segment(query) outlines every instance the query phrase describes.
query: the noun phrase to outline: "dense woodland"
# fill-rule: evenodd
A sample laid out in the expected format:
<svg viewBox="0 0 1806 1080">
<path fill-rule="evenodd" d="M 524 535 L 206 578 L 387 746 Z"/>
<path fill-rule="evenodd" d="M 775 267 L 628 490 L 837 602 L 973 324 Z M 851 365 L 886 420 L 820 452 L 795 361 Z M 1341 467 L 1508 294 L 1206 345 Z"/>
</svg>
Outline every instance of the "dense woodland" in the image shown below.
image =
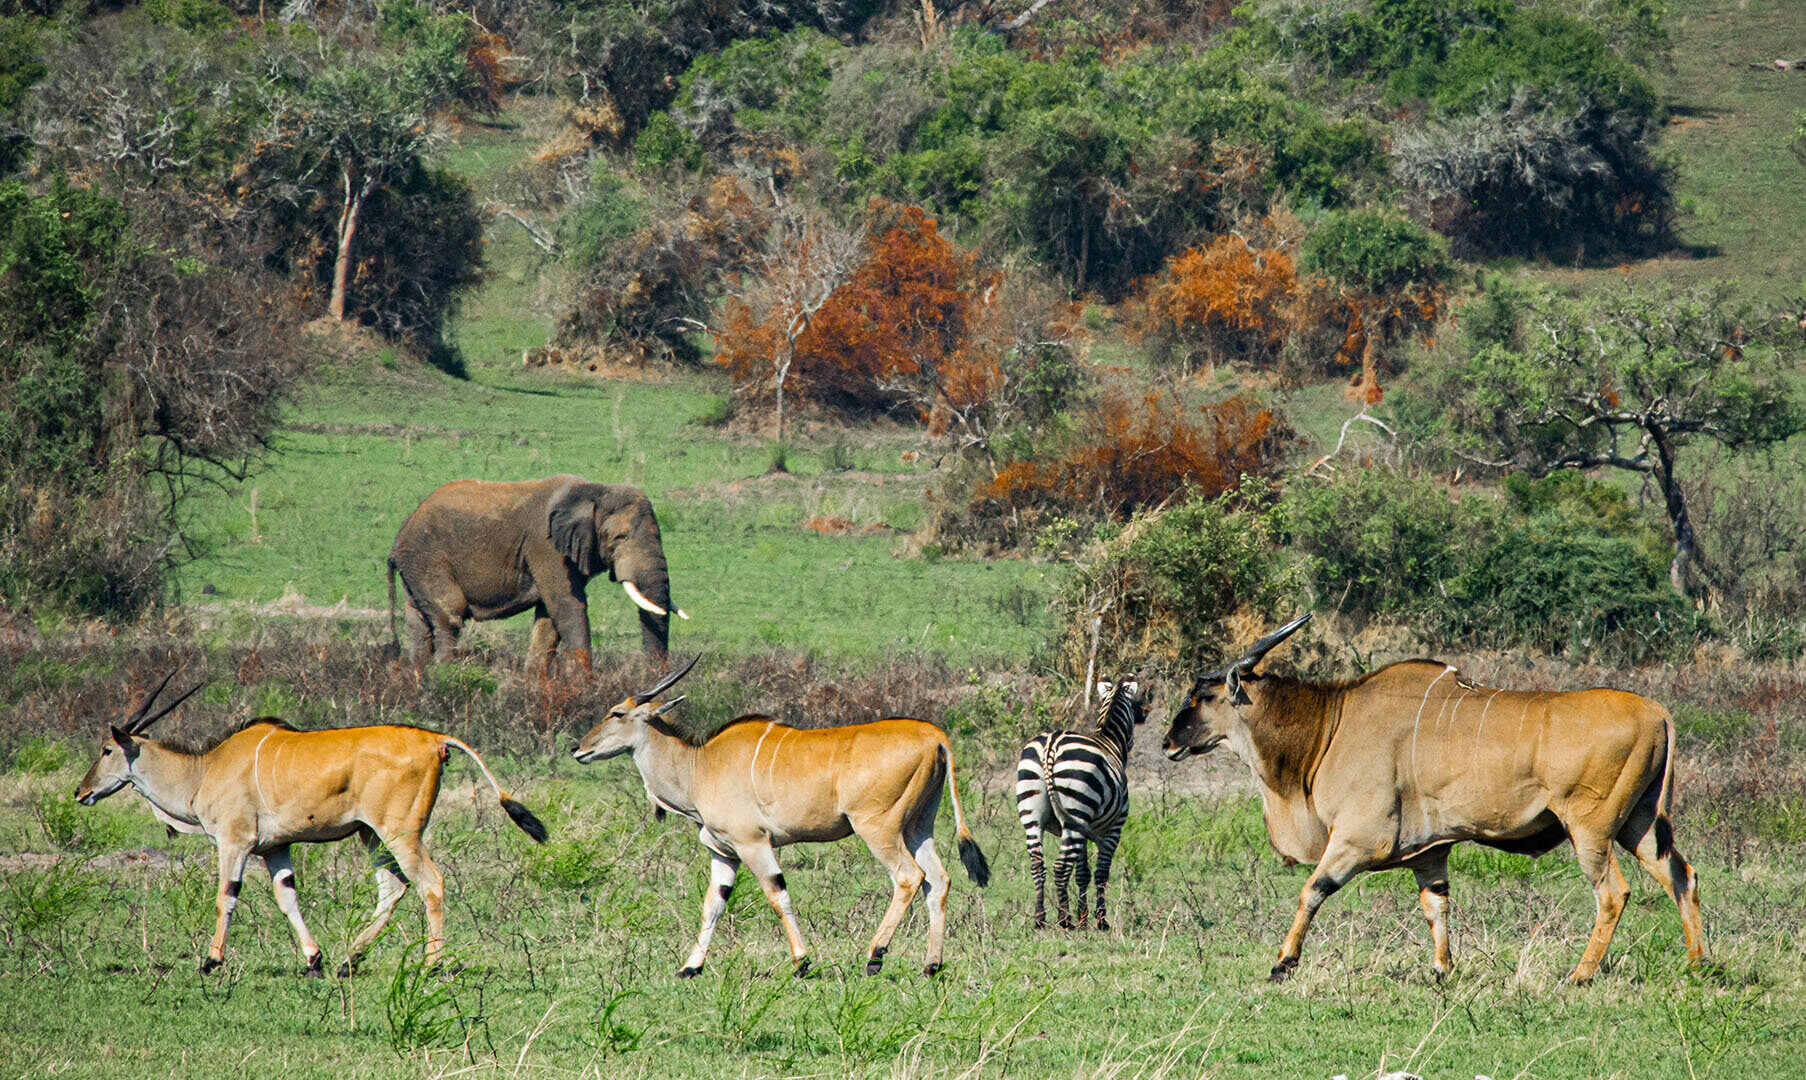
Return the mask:
<svg viewBox="0 0 1806 1080">
<path fill-rule="evenodd" d="M 1624 265 L 1684 248 L 1655 72 L 1668 61 L 1672 31 L 1661 3 L 1377 0 L 996 5 L 639 3 L 605 0 L 511 4 L 162 1 L 119 5 L 7 3 L 0 94 L 1 509 L 8 555 L 0 587 L 11 605 L 129 619 L 169 599 L 168 570 L 206 548 L 187 508 L 197 489 L 249 477 L 320 353 L 300 327 L 350 324 L 455 375 L 464 362 L 446 321 L 484 272 L 484 227 L 523 227 L 567 283 L 554 335 L 528 358 L 571 372 L 602 365 L 721 372 L 732 386 L 730 427 L 773 439 L 778 469 L 798 427 L 912 426 L 937 466 L 921 540 L 937 554 L 1030 557 L 1074 565 L 1064 602 L 1072 634 L 1101 617 L 1108 656 L 1209 654 L 1224 616 L 1309 605 L 1410 627 L 1425 640 L 1647 662 L 1719 639 L 1762 659 L 1806 650 L 1806 500 L 1799 498 L 1802 328 L 1769 284 L 1563 288 L 1514 268 Z M 556 106 L 562 128 L 508 174 L 506 203 L 479 197 L 438 155 L 449 134 L 529 98 Z M 1307 445 L 1273 391 L 1331 381 L 1346 385 L 1349 446 Z"/>
</svg>

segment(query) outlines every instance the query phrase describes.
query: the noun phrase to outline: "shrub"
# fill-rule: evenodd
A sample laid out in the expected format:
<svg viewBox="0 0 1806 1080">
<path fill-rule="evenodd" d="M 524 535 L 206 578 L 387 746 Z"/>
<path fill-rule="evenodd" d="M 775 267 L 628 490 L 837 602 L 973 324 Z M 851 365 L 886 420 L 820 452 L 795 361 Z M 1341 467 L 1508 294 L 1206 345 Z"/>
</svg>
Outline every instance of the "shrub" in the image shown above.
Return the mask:
<svg viewBox="0 0 1806 1080">
<path fill-rule="evenodd" d="M 1329 276 L 1362 293 L 1382 296 L 1440 284 L 1450 275 L 1451 266 L 1445 245 L 1433 234 L 1409 221 L 1377 210 L 1357 210 L 1329 213 L 1303 240 L 1299 266 L 1305 271 Z"/>
<path fill-rule="evenodd" d="M 939 494 L 933 530 L 942 543 L 1014 547 L 1032 544 L 1042 528 L 1063 518 L 1094 523 L 1119 520 L 1190 493 L 1213 497 L 1239 485 L 1245 476 L 1270 475 L 1291 438 L 1291 431 L 1278 416 L 1249 397 L 1238 396 L 1192 411 L 1168 394 L 1151 392 L 1139 398 L 1111 393 L 1075 421 L 1075 430 L 1062 445 L 1041 448 L 1043 455 L 1006 461 L 988 475 L 951 477 Z"/>
<path fill-rule="evenodd" d="M 1272 514 L 1259 505 L 1268 499 L 1261 483 L 1253 483 L 1215 497 L 1193 495 L 1166 510 L 1135 518 L 1115 537 L 1092 545 L 1078 559 L 1061 601 L 1066 629 L 1057 658 L 1062 671 L 1082 678 L 1089 652 L 1092 619 L 1099 619 L 1098 670 L 1194 670 L 1220 657 L 1227 637 L 1223 620 L 1246 608 L 1270 613 L 1297 591 L 1298 581 L 1282 560 Z"/>
<path fill-rule="evenodd" d="M 1557 515 L 1543 514 L 1509 521 L 1472 555 L 1470 563 L 1449 586 L 1449 601 L 1431 621 L 1436 632 L 1464 642 L 1500 647 L 1518 647 L 1620 664 L 1672 659 L 1690 653 L 1705 627 L 1687 602 L 1668 583 L 1664 559 L 1650 559 L 1647 546 L 1632 538 L 1610 535 Z"/>
<path fill-rule="evenodd" d="M 1241 236 L 1228 235 L 1168 259 L 1164 270 L 1147 287 L 1147 323 L 1140 330 L 1159 356 L 1187 371 L 1203 366 L 1242 361 L 1263 366 L 1276 358 L 1292 318 L 1291 308 L 1300 291 L 1292 259 L 1279 251 L 1252 248 Z"/>
<path fill-rule="evenodd" d="M 693 337 L 707 326 L 725 277 L 747 269 L 769 223 L 766 211 L 731 178 L 719 178 L 675 206 L 648 205 L 612 174 L 598 170 L 590 194 L 576 212 L 570 251 L 580 271 L 573 297 L 552 338 L 553 347 L 567 351 L 595 349 L 636 363 L 654 359 L 692 365 L 703 358 Z"/>
<path fill-rule="evenodd" d="M 1654 152 L 1659 129 L 1646 118 L 1584 105 L 1556 104 L 1522 89 L 1504 102 L 1400 131 L 1392 147 L 1394 171 L 1432 221 L 1464 257 L 1527 254 L 1573 259 L 1647 249 L 1668 240 L 1672 222 L 1671 169 Z"/>
<path fill-rule="evenodd" d="M 1326 482 L 1302 477 L 1288 485 L 1281 502 L 1287 543 L 1317 595 L 1317 606 L 1364 616 L 1410 616 L 1421 611 L 1460 567 L 1460 536 L 1471 530 L 1472 513 L 1427 480 L 1394 470 L 1373 467 L 1349 470 Z"/>
<path fill-rule="evenodd" d="M 282 396 L 302 375 L 294 312 L 271 296 L 277 284 L 261 271 L 258 248 L 233 235 L 199 246 L 183 226 L 185 206 L 146 203 L 136 215 L 93 189 L 72 189 L 56 177 L 46 193 L 36 196 L 14 181 L 0 187 L 0 329 L 0 539 L 8 557 L 0 565 L 0 594 L 13 604 L 58 607 L 115 617 L 131 617 L 159 598 L 166 568 L 189 553 L 180 510 L 196 483 L 243 479 L 273 430 Z"/>
</svg>

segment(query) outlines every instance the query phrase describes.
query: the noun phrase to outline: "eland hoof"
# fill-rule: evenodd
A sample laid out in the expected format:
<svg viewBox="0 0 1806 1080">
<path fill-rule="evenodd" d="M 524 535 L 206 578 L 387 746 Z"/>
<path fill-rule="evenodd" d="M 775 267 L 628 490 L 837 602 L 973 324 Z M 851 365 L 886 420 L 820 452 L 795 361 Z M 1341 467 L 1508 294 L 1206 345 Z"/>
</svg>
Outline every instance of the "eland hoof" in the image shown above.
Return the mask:
<svg viewBox="0 0 1806 1080">
<path fill-rule="evenodd" d="M 923 970 L 924 975 L 931 977 L 936 975 L 943 970 L 943 964 L 939 962 L 931 962 L 926 964 Z"/>
<path fill-rule="evenodd" d="M 311 978 L 324 978 L 323 961 L 323 954 L 315 953 L 309 958 L 305 974 Z"/>
<path fill-rule="evenodd" d="M 1272 968 L 1269 977 L 1269 982 L 1276 983 L 1284 982 L 1296 967 L 1299 962 L 1296 958 L 1281 961 Z"/>
<path fill-rule="evenodd" d="M 811 961 L 808 957 L 803 957 L 796 961 L 793 976 L 798 979 L 805 977 L 809 970 Z"/>
<path fill-rule="evenodd" d="M 337 971 L 337 977 L 342 979 L 349 978 L 356 972 L 352 961 L 348 960 L 341 964 Z"/>
<path fill-rule="evenodd" d="M 223 966 L 223 960 L 207 956 L 200 961 L 198 967 L 199 973 L 204 975 L 209 974 Z"/>
<path fill-rule="evenodd" d="M 699 966 L 687 966 L 679 969 L 676 976 L 681 979 L 691 979 L 697 977 L 703 969 Z"/>
</svg>

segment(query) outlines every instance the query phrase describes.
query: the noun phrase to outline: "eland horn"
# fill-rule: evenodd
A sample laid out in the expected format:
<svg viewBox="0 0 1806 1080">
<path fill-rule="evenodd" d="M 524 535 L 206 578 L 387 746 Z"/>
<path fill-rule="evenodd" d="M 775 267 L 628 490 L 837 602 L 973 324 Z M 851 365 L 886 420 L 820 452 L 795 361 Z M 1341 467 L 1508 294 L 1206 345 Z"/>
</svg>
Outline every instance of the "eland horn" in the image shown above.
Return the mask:
<svg viewBox="0 0 1806 1080">
<path fill-rule="evenodd" d="M 141 723 L 157 697 L 170 682 L 180 668 L 171 670 L 139 703 L 132 713 L 118 725 L 121 729 L 129 734 L 134 734 L 141 730 Z"/>
<path fill-rule="evenodd" d="M 171 712 L 183 703 L 187 699 L 206 685 L 206 680 L 203 679 L 188 690 L 162 706 L 154 713 L 137 722 L 135 727 L 129 729 L 131 734 L 139 734 L 146 730 L 155 722 Z"/>
<path fill-rule="evenodd" d="M 687 674 L 696 664 L 700 659 L 702 653 L 698 652 L 689 663 L 675 672 L 666 676 L 649 691 L 635 696 L 637 701 L 643 702 L 653 699 L 667 690 Z"/>
<path fill-rule="evenodd" d="M 1231 666 L 1245 672 L 1249 671 L 1270 651 L 1312 618 L 1314 613 L 1308 611 L 1261 638 L 1249 648 L 1245 655 Z"/>
</svg>

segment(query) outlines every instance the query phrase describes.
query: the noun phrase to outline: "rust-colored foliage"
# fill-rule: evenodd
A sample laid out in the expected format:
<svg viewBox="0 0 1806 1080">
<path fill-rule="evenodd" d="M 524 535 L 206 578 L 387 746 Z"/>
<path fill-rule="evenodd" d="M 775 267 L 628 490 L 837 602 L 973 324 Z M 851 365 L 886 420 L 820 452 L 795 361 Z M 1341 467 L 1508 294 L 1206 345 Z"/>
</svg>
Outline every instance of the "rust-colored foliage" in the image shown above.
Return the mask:
<svg viewBox="0 0 1806 1080">
<path fill-rule="evenodd" d="M 999 276 L 979 270 L 976 253 L 959 253 L 923 208 L 876 200 L 869 209 L 864 258 L 813 316 L 796 340 L 788 393 L 846 413 L 878 413 L 905 408 L 925 421 L 944 408 L 960 409 L 987 398 L 1002 383 L 994 350 L 973 343 Z M 770 395 L 771 359 L 782 344 L 790 314 L 779 304 L 760 310 L 739 299 L 727 304 L 716 352 L 742 396 L 758 400 Z M 813 254 L 807 241 L 791 258 L 792 268 L 804 273 Z"/>
<path fill-rule="evenodd" d="M 1214 496 L 1236 485 L 1242 476 L 1269 473 L 1292 433 L 1279 417 L 1248 396 L 1240 395 L 1191 411 L 1169 394 L 1153 391 L 1138 398 L 1117 394 L 1107 395 L 1091 416 L 1085 437 L 1056 460 L 1015 462 L 1002 468 L 994 479 L 974 492 L 974 500 L 989 516 L 1041 509 L 1076 509 L 1100 516 L 1121 518 L 1187 490 Z"/>
<path fill-rule="evenodd" d="M 1262 364 L 1276 358 L 1293 317 L 1292 308 L 1299 295 L 1299 283 L 1292 258 L 1280 251 L 1253 248 L 1240 236 L 1226 235 L 1172 257 L 1147 288 L 1145 336 L 1167 335 L 1186 356 L 1188 366 L 1240 361 Z"/>
</svg>

